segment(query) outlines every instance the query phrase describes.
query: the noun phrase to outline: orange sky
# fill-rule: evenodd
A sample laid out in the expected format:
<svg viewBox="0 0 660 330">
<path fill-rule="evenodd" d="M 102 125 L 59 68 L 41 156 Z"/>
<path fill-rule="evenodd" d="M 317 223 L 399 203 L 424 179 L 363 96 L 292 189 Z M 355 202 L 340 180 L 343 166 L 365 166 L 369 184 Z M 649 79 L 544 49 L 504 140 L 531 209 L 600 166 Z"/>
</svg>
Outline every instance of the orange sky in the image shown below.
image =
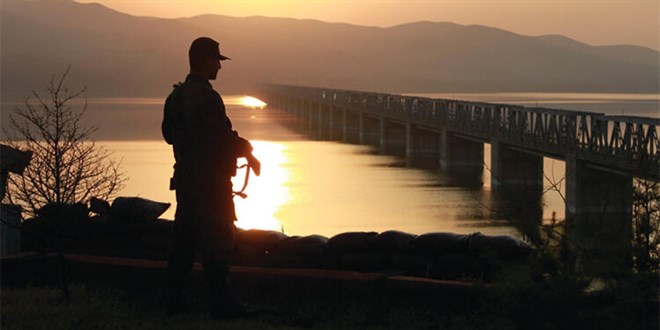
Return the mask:
<svg viewBox="0 0 660 330">
<path fill-rule="evenodd" d="M 624 1 L 592 0 L 465 0 L 461 1 L 435 0 L 292 0 L 286 1 L 262 0 L 76 0 L 81 3 L 98 2 L 119 11 L 142 16 L 173 17 L 183 17 L 209 13 L 233 16 L 251 16 L 256 15 L 282 17 L 309 18 L 332 22 L 344 22 L 361 25 L 389 26 L 403 23 L 423 20 L 438 21 L 449 21 L 461 24 L 478 24 L 496 27 L 526 35 L 561 34 L 594 45 L 621 44 L 634 44 L 659 49 L 660 13 L 660 0 L 628 0 Z"/>
</svg>

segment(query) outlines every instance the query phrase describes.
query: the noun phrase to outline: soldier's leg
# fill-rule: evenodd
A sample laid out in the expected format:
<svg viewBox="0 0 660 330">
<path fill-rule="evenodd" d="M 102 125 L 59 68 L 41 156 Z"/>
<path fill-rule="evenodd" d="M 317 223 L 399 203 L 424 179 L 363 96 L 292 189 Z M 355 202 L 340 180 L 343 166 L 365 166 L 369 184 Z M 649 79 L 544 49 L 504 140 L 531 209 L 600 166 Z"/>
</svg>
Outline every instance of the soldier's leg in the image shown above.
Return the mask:
<svg viewBox="0 0 660 330">
<path fill-rule="evenodd" d="M 204 257 L 203 260 L 205 277 L 208 287 L 208 299 L 211 316 L 216 317 L 221 317 L 229 314 L 228 306 L 232 298 L 227 277 L 230 269 L 229 264 L 226 260 L 221 259 Z"/>
<path fill-rule="evenodd" d="M 200 248 L 202 252 L 202 259 L 205 279 L 208 286 L 210 311 L 212 316 L 217 317 L 231 316 L 234 311 L 236 303 L 231 294 L 228 280 L 228 276 L 230 268 L 230 259 L 232 250 L 234 226 L 226 221 L 221 221 L 225 223 L 217 223 L 209 224 L 209 229 L 204 231 L 200 238 Z"/>
<path fill-rule="evenodd" d="M 168 278 L 168 301 L 167 312 L 171 314 L 186 312 L 188 308 L 185 295 L 185 286 L 188 274 L 192 268 L 196 249 L 196 245 L 191 228 L 180 223 L 175 223 L 174 230 L 174 241 L 169 255 L 167 272 Z"/>
</svg>

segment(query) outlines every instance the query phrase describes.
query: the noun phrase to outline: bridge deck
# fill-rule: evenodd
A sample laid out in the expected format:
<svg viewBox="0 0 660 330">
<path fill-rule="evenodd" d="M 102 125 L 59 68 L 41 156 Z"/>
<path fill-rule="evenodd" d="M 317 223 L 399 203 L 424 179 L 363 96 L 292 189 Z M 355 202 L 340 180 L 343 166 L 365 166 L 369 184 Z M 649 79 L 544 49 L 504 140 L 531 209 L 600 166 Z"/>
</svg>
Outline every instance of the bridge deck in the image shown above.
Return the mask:
<svg viewBox="0 0 660 330">
<path fill-rule="evenodd" d="M 325 105 L 329 107 L 340 107 L 372 117 L 384 118 L 388 121 L 413 124 L 416 128 L 435 131 L 441 130 L 489 143 L 495 141 L 549 157 L 564 159 L 568 156 L 591 162 L 598 166 L 616 171 L 629 173 L 637 177 L 644 177 L 656 179 L 660 178 L 660 137 L 658 130 L 660 119 L 629 116 L 609 116 L 602 113 L 583 112 L 502 104 L 441 99 L 331 89 L 278 85 L 268 85 L 263 88 L 267 95 L 278 97 L 289 97 Z"/>
</svg>

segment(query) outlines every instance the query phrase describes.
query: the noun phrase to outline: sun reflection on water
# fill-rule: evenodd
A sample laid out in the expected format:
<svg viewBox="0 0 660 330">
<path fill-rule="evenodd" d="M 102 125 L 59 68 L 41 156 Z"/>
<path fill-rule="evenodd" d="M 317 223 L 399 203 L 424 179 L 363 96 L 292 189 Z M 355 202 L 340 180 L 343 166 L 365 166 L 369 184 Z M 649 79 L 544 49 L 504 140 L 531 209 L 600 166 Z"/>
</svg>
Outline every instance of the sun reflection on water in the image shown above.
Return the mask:
<svg viewBox="0 0 660 330">
<path fill-rule="evenodd" d="M 263 109 L 267 104 L 261 100 L 251 96 L 245 96 L 240 99 L 241 106 L 242 105 L 250 108 L 254 108 Z"/>
<path fill-rule="evenodd" d="M 234 198 L 238 220 L 235 225 L 244 229 L 255 229 L 282 230 L 282 224 L 275 216 L 276 212 L 290 199 L 289 191 L 286 185 L 291 173 L 282 165 L 287 161 L 284 151 L 286 146 L 280 143 L 263 141 L 251 141 L 254 148 L 253 154 L 262 162 L 261 176 L 257 177 L 251 173 L 248 186 L 244 192 L 248 195 L 247 199 Z M 240 190 L 243 185 L 245 173 L 245 169 L 241 169 L 232 180 L 235 190 Z"/>
<path fill-rule="evenodd" d="M 256 109 L 263 110 L 267 105 L 267 103 L 255 97 L 247 95 L 231 95 L 223 98 L 225 105 L 230 106 L 239 106 L 248 108 L 252 109 Z"/>
</svg>

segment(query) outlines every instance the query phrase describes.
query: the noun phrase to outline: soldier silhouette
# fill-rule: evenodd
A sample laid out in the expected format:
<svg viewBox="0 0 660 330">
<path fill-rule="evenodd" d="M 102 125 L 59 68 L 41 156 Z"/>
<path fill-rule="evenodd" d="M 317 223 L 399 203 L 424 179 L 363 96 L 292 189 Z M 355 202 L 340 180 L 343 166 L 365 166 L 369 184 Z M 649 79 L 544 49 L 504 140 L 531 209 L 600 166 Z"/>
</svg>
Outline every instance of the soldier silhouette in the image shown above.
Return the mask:
<svg viewBox="0 0 660 330">
<path fill-rule="evenodd" d="M 246 311 L 229 292 L 227 278 L 233 243 L 235 214 L 231 177 L 235 175 L 237 158 L 245 157 L 255 174 L 259 175 L 260 163 L 252 154 L 252 145 L 232 129 L 232 124 L 226 113 L 224 103 L 219 93 L 215 91 L 209 81 L 216 79 L 222 61 L 230 59 L 220 52 L 219 43 L 210 38 L 200 37 L 193 41 L 189 50 L 190 71 L 184 82 L 177 84 L 165 102 L 162 129 L 163 136 L 167 143 L 172 145 L 176 164 L 170 188 L 176 190 L 177 207 L 174 224 L 174 240 L 168 262 L 168 274 L 169 292 L 167 314 L 183 313 L 188 309 L 184 292 L 187 274 L 191 269 L 197 252 L 201 253 L 205 279 L 209 290 L 209 304 L 211 317 L 229 317 L 246 315 Z"/>
</svg>

